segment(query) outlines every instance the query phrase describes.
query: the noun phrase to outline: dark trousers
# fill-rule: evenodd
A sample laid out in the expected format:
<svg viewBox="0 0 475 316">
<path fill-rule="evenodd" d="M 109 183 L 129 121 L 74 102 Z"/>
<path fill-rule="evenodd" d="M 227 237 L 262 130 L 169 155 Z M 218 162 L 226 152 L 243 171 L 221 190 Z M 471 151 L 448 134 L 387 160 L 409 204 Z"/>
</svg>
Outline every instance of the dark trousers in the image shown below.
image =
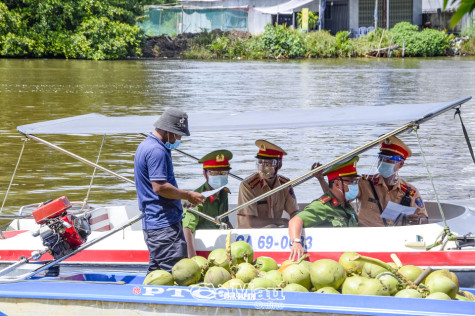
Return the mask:
<svg viewBox="0 0 475 316">
<path fill-rule="evenodd" d="M 187 257 L 187 247 L 184 235 L 181 220 L 171 226 L 159 229 L 143 230 L 145 241 L 149 250 L 149 257 L 150 255 L 148 273 L 159 269 L 171 272 L 172 267 L 180 260 Z"/>
</svg>

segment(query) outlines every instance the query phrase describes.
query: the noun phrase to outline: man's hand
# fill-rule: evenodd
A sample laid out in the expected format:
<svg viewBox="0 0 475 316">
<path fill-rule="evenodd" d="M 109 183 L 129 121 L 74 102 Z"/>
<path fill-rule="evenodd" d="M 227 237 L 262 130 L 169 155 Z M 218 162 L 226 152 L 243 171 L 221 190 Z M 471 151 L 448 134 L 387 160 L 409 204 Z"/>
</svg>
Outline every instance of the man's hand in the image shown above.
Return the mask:
<svg viewBox="0 0 475 316">
<path fill-rule="evenodd" d="M 188 197 L 186 198 L 192 205 L 196 205 L 200 204 L 204 202 L 206 198 L 201 194 L 197 192 L 193 191 L 188 191 Z"/>
<path fill-rule="evenodd" d="M 295 261 L 296 261 L 302 257 L 304 253 L 304 250 L 301 244 L 301 243 L 294 242 L 291 247 L 291 252 L 289 258 L 290 260 Z"/>
<path fill-rule="evenodd" d="M 323 169 L 319 171 L 314 173 L 313 175 L 320 181 L 320 180 L 324 180 L 323 171 Z M 316 162 L 312 164 L 311 170 L 316 169 L 316 168 L 321 166 L 322 164 L 320 162 Z"/>
</svg>

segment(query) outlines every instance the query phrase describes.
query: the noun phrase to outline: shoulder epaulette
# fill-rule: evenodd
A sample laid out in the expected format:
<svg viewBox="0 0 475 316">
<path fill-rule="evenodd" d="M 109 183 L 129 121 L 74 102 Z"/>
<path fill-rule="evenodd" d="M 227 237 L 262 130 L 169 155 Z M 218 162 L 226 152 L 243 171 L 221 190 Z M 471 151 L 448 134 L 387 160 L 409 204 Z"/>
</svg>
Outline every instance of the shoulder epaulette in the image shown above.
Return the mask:
<svg viewBox="0 0 475 316">
<path fill-rule="evenodd" d="M 402 184 L 401 183 L 401 187 L 400 185 L 402 191 L 406 193 L 408 189 L 408 187 L 406 185 Z M 409 194 L 412 198 L 416 193 L 416 191 L 411 188 L 410 192 L 409 193 Z"/>
<path fill-rule="evenodd" d="M 279 175 L 279 180 L 281 184 L 282 184 L 286 183 L 290 181 L 290 179 L 283 176 Z"/>
<path fill-rule="evenodd" d="M 330 201 L 331 199 L 331 197 L 327 195 L 325 195 L 321 197 L 317 200 L 319 201 L 323 204 L 324 204 Z"/>
<path fill-rule="evenodd" d="M 223 191 L 225 191 L 225 192 L 230 194 L 231 192 L 229 188 L 225 187 L 224 186 Z"/>
<path fill-rule="evenodd" d="M 251 188 L 251 189 L 253 188 L 259 183 L 260 179 L 259 175 L 257 174 L 254 176 L 250 177 L 250 178 L 247 182 Z"/>
</svg>

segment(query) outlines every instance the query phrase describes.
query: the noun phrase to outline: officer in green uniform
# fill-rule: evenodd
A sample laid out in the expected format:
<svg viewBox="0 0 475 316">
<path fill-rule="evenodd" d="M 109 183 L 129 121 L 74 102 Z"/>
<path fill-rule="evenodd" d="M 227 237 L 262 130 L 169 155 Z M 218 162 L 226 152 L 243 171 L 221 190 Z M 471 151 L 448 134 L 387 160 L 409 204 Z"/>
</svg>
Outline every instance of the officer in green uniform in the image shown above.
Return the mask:
<svg viewBox="0 0 475 316">
<path fill-rule="evenodd" d="M 302 228 L 317 227 L 353 227 L 358 226 L 358 218 L 356 213 L 350 203 L 358 194 L 358 186 L 359 176 L 356 169 L 356 164 L 360 157 L 356 156 L 350 160 L 333 166 L 324 173 L 328 179 L 330 189 L 324 195 L 310 203 L 289 222 L 289 234 L 291 242 L 291 249 L 290 260 L 297 260 L 303 255 L 304 251 L 301 238 Z"/>
<path fill-rule="evenodd" d="M 232 159 L 232 153 L 227 150 L 218 150 L 210 153 L 201 158 L 198 162 L 203 164 L 203 174 L 207 181 L 194 191 L 201 193 L 219 188 L 227 184 L 228 180 L 229 170 L 231 169 L 229 161 Z M 185 209 L 182 222 L 188 251 L 188 257 L 190 258 L 196 255 L 194 243 L 194 238 L 193 234 L 196 229 L 219 229 L 218 225 L 205 219 L 200 216 L 190 212 Z M 206 198 L 205 202 L 196 207 L 197 210 L 210 216 L 215 217 L 228 211 L 228 199 L 229 189 L 225 187 L 217 193 Z M 222 220 L 231 228 L 228 217 Z"/>
</svg>

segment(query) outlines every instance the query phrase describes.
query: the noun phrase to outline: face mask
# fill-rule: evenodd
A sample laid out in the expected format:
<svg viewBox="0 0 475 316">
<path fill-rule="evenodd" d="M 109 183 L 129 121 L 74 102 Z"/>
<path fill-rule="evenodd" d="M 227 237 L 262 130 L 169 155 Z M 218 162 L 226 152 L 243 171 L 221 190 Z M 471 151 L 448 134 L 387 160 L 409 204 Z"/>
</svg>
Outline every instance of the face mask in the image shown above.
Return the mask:
<svg viewBox="0 0 475 316">
<path fill-rule="evenodd" d="M 175 139 L 175 141 L 172 145 L 169 141 L 169 133 L 168 135 L 168 139 L 166 143 L 165 142 L 165 147 L 170 150 L 176 149 L 180 144 L 180 140 Z"/>
<path fill-rule="evenodd" d="M 216 189 L 221 187 L 227 184 L 228 182 L 228 175 L 217 175 L 213 176 L 209 175 L 208 178 L 208 183 L 212 188 Z"/>
<path fill-rule="evenodd" d="M 347 192 L 345 192 L 345 198 L 349 201 L 354 200 L 357 196 L 359 192 L 359 189 L 358 184 L 354 184 L 352 185 L 348 185 L 349 191 Z"/>
<path fill-rule="evenodd" d="M 387 178 L 388 178 L 394 174 L 395 172 L 395 165 L 390 163 L 384 162 L 380 162 L 378 167 L 378 171 L 382 177 Z"/>
<path fill-rule="evenodd" d="M 258 172 L 261 178 L 266 179 L 272 179 L 275 175 L 275 168 L 270 166 L 266 166 L 258 165 Z"/>
</svg>

